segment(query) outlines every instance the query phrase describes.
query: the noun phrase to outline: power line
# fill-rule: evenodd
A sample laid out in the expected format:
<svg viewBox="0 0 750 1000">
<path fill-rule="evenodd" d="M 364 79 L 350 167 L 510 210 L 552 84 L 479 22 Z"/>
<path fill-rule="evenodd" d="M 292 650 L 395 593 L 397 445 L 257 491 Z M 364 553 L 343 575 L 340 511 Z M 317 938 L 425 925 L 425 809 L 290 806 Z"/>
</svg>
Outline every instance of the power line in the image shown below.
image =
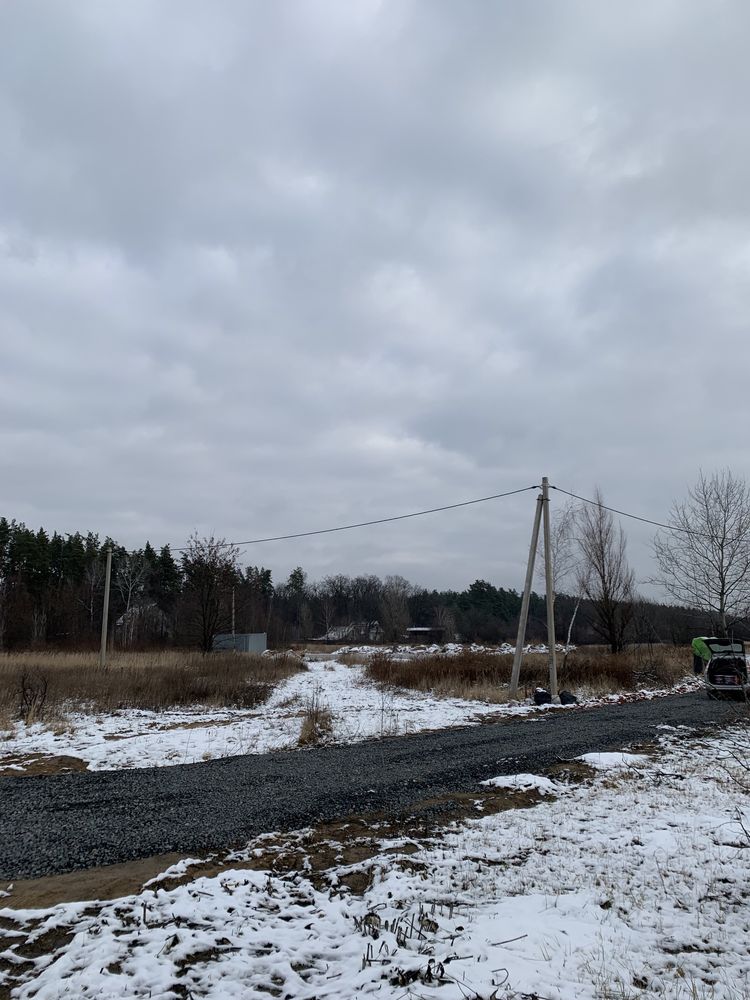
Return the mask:
<svg viewBox="0 0 750 1000">
<path fill-rule="evenodd" d="M 672 531 L 677 531 L 692 535 L 703 537 L 710 537 L 705 533 L 675 525 L 671 525 L 648 518 L 611 507 L 598 501 L 583 497 L 559 487 L 550 484 L 550 488 L 587 504 L 601 508 L 625 517 L 666 529 Z"/>
<path fill-rule="evenodd" d="M 456 509 L 514 495 L 542 488 L 536 484 L 526 487 L 484 497 L 405 514 L 370 520 L 353 524 L 341 525 L 333 527 L 266 537 L 234 542 L 226 542 L 222 545 L 241 547 L 268 542 L 301 538 L 343 531 L 413 518 L 444 511 Z M 186 551 L 188 547 L 184 546 L 173 550 L 177 552 Z"/>
<path fill-rule="evenodd" d="M 221 543 L 226 547 L 232 546 L 243 547 L 262 543 L 302 538 L 328 534 L 419 517 L 434 513 L 457 509 L 519 494 L 542 488 L 537 484 L 488 496 L 409 513 L 327 528 L 263 537 L 240 541 Z M 549 488 L 579 501 L 611 512 L 624 517 L 671 531 L 702 537 L 709 537 L 706 533 L 659 521 L 616 508 L 557 486 L 550 484 Z M 187 551 L 188 546 L 173 548 L 175 552 Z"/>
</svg>

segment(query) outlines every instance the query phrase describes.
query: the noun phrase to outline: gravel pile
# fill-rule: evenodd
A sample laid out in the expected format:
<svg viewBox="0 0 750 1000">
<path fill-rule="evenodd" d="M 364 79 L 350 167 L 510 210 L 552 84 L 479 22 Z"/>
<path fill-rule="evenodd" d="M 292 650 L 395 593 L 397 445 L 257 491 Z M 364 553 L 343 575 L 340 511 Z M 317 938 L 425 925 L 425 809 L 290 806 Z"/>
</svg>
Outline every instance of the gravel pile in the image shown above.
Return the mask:
<svg viewBox="0 0 750 1000">
<path fill-rule="evenodd" d="M 537 720 L 520 720 L 335 747 L 237 757 L 196 764 L 133 770 L 0 779 L 0 879 L 31 878 L 173 852 L 195 855 L 238 846 L 259 833 L 294 829 L 372 810 L 400 812 L 423 798 L 474 789 L 478 781 L 498 775 L 539 770 L 561 758 L 614 749 L 655 738 L 658 725 L 701 727 L 733 720 L 746 711 L 743 705 L 711 701 L 702 692 L 587 710 L 552 712 Z"/>
</svg>

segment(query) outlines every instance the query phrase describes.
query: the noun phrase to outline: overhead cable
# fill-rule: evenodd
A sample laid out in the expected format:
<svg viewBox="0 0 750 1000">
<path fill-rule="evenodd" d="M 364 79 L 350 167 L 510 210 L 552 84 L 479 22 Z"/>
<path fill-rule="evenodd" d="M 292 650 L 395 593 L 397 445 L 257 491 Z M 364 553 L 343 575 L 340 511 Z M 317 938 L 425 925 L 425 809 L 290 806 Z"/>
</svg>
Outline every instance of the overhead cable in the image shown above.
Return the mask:
<svg viewBox="0 0 750 1000">
<path fill-rule="evenodd" d="M 446 505 L 410 513 L 321 529 L 251 539 L 242 541 L 221 543 L 225 546 L 232 546 L 243 547 L 262 543 L 315 536 L 408 519 L 482 503 L 493 500 L 511 496 L 541 488 L 537 484 L 526 487 L 471 500 Z M 174 551 L 186 551 L 188 547 L 174 548 Z"/>
<path fill-rule="evenodd" d="M 619 515 L 625 517 L 672 531 L 676 531 L 703 537 L 709 537 L 704 533 L 688 528 L 662 522 L 631 513 L 611 507 L 599 501 L 584 497 L 562 488 L 550 484 L 550 488 L 573 498 L 587 504 L 598 507 Z"/>
</svg>

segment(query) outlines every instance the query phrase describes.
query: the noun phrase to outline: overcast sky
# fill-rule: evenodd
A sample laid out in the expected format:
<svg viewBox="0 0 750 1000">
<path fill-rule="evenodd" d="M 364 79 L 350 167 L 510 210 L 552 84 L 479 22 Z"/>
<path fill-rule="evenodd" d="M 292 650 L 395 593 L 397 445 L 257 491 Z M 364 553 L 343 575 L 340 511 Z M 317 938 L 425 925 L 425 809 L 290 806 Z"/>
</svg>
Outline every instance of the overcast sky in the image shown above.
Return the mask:
<svg viewBox="0 0 750 1000">
<path fill-rule="evenodd" d="M 685 0 L 457 2 L 450 0 L 200 0 L 5 0 L 0 13 L 0 513 L 50 530 L 107 532 L 128 546 L 183 542 L 193 530 L 240 540 L 403 513 L 550 480 L 588 496 L 598 484 L 610 504 L 661 519 L 703 468 L 748 473 L 750 189 L 748 112 L 750 4 Z M 419 584 L 462 588 L 478 577 L 521 588 L 534 505 L 531 494 L 392 525 L 247 549 L 242 560 L 270 567 L 279 581 L 298 563 L 314 578 L 332 572 L 400 573 Z M 648 529 L 625 523 L 639 580 L 651 573 Z"/>
</svg>

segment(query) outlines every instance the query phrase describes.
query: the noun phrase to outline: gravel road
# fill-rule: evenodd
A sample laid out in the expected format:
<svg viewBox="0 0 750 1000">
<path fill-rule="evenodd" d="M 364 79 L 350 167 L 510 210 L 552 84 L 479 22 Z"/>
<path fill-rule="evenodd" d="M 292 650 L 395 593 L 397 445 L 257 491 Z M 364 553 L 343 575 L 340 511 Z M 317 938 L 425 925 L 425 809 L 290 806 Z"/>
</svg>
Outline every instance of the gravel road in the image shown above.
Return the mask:
<svg viewBox="0 0 750 1000">
<path fill-rule="evenodd" d="M 371 810 L 399 811 L 422 799 L 475 788 L 478 781 L 495 775 L 534 770 L 588 752 L 615 749 L 656 737 L 658 725 L 701 727 L 736 719 L 739 707 L 725 702 L 711 701 L 702 692 L 594 709 L 550 712 L 537 721 L 523 720 L 393 738 L 352 745 L 229 758 L 197 764 L 132 770 L 0 779 L 0 878 L 30 878 L 172 852 L 199 855 L 213 849 L 232 848 L 263 832 L 288 830 Z"/>
</svg>

